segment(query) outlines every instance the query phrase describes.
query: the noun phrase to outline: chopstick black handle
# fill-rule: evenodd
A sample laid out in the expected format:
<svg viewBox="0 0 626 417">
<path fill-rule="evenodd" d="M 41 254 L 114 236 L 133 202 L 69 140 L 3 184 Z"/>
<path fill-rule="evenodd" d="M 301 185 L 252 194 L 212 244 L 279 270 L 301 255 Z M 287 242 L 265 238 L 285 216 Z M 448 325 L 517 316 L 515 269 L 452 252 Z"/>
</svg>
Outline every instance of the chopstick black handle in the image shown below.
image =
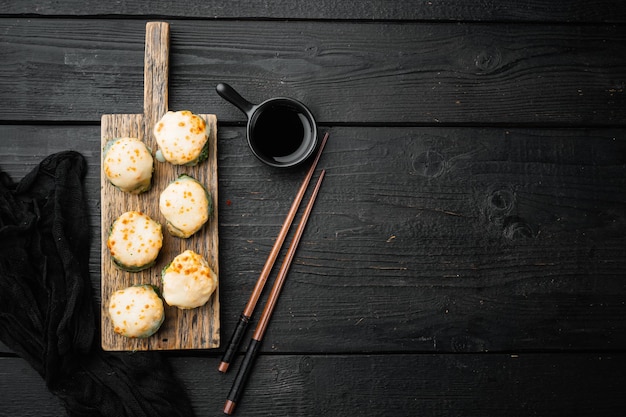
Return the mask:
<svg viewBox="0 0 626 417">
<path fill-rule="evenodd" d="M 243 314 L 241 314 L 239 320 L 237 323 L 228 345 L 220 363 L 218 370 L 221 372 L 226 372 L 231 362 L 236 354 L 246 330 L 248 324 L 251 319 Z"/>
<path fill-rule="evenodd" d="M 229 415 L 233 412 L 247 381 L 253 367 L 261 342 L 262 341 L 252 338 L 248 347 L 240 368 L 236 376 L 230 391 L 227 397 L 227 400 L 224 407 L 224 413 Z"/>
</svg>

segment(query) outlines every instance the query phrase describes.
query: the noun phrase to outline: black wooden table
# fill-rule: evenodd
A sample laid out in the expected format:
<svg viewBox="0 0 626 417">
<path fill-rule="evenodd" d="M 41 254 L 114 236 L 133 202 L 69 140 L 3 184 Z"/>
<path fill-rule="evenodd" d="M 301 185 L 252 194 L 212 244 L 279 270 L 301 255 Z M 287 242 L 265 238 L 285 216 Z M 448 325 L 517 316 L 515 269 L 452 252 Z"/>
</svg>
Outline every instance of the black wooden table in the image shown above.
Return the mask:
<svg viewBox="0 0 626 417">
<path fill-rule="evenodd" d="M 0 3 L 0 166 L 17 181 L 49 154 L 70 148 L 81 152 L 89 162 L 87 184 L 93 229 L 90 269 L 96 295 L 100 285 L 100 115 L 142 112 L 144 25 L 154 19 L 171 24 L 170 106 L 218 116 L 221 349 L 167 353 L 199 416 L 219 416 L 235 373 L 219 374 L 216 366 L 277 233 L 304 173 L 278 171 L 260 164 L 246 148 L 244 116 L 214 92 L 217 82 L 229 82 L 253 102 L 280 95 L 297 98 L 309 106 L 330 138 L 320 165 L 327 170 L 326 179 L 265 338 L 237 415 L 429 416 L 622 416 L 626 407 L 626 69 L 626 3 L 618 0 L 552 1 L 284 1 L 269 2 L 193 1 L 184 7 L 165 1 L 132 2 L 25 0 Z M 61 416 L 64 408 L 25 361 L 0 344 L 0 416 Z"/>
</svg>

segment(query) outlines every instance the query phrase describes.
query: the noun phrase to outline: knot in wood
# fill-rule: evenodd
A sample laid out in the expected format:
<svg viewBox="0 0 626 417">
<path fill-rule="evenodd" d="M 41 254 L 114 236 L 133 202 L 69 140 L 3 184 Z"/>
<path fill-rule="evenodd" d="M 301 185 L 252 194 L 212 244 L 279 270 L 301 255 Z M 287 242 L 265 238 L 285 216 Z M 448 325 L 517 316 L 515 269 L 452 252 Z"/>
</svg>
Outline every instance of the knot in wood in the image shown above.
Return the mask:
<svg viewBox="0 0 626 417">
<path fill-rule="evenodd" d="M 508 186 L 502 186 L 497 188 L 493 187 L 491 191 L 487 193 L 486 197 L 483 203 L 483 212 L 487 221 L 495 223 L 498 225 L 503 225 L 504 219 L 507 216 L 513 211 L 516 203 L 516 196 L 514 190 Z"/>
<path fill-rule="evenodd" d="M 500 189 L 492 192 L 488 197 L 488 205 L 490 206 L 491 210 L 495 212 L 506 213 L 510 212 L 515 202 L 515 195 L 512 190 L 506 189 Z"/>
<path fill-rule="evenodd" d="M 433 150 L 427 150 L 414 158 L 412 165 L 415 174 L 425 177 L 432 178 L 438 177 L 445 171 L 446 163 L 444 156 L 438 152 Z"/>
<path fill-rule="evenodd" d="M 526 239 L 534 237 L 534 233 L 530 225 L 522 219 L 517 216 L 513 216 L 505 218 L 503 228 L 503 236 L 508 239 L 513 240 L 522 239 Z"/>
<path fill-rule="evenodd" d="M 479 72 L 480 73 L 488 73 L 492 72 L 500 67 L 502 60 L 502 56 L 499 50 L 495 49 L 496 50 L 488 50 L 482 51 L 476 56 L 475 61 L 475 65 Z"/>
<path fill-rule="evenodd" d="M 313 368 L 313 364 L 311 358 L 308 356 L 304 356 L 300 361 L 298 366 L 300 374 L 310 374 Z"/>
</svg>

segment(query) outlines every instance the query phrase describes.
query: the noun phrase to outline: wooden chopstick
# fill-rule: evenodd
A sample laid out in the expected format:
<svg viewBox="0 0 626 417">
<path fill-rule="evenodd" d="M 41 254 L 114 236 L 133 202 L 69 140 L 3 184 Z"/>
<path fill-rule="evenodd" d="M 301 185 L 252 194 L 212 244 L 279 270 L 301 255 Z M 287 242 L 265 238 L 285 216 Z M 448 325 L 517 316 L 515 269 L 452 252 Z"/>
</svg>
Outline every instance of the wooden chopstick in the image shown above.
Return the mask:
<svg viewBox="0 0 626 417">
<path fill-rule="evenodd" d="M 219 372 L 226 372 L 230 363 L 237 352 L 239 346 L 251 317 L 270 273 L 284 241 L 313 175 L 329 136 L 328 131 L 324 136 L 315 158 L 296 195 L 289 211 L 257 281 L 250 297 L 241 315 L 225 351 L 218 368 Z"/>
<path fill-rule="evenodd" d="M 296 251 L 298 245 L 311 212 L 325 174 L 325 170 L 322 170 L 316 184 L 288 250 L 273 286 L 254 333 L 249 344 L 240 368 L 234 381 L 224 406 L 224 413 L 229 415 L 233 413 L 251 371 L 263 337 L 267 327 Z"/>
</svg>

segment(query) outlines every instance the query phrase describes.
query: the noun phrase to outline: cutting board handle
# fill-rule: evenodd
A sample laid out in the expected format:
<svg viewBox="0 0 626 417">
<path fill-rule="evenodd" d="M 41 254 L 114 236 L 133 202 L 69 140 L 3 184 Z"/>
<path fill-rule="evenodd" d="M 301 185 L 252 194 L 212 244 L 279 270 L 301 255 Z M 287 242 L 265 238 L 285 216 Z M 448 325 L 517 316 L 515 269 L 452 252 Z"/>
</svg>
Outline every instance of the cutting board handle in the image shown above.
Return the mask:
<svg viewBox="0 0 626 417">
<path fill-rule="evenodd" d="M 169 23 L 165 22 L 147 22 L 146 27 L 145 54 L 144 63 L 144 119 L 146 126 L 152 126 L 168 111 L 168 91 L 169 57 L 170 29 Z"/>
</svg>

